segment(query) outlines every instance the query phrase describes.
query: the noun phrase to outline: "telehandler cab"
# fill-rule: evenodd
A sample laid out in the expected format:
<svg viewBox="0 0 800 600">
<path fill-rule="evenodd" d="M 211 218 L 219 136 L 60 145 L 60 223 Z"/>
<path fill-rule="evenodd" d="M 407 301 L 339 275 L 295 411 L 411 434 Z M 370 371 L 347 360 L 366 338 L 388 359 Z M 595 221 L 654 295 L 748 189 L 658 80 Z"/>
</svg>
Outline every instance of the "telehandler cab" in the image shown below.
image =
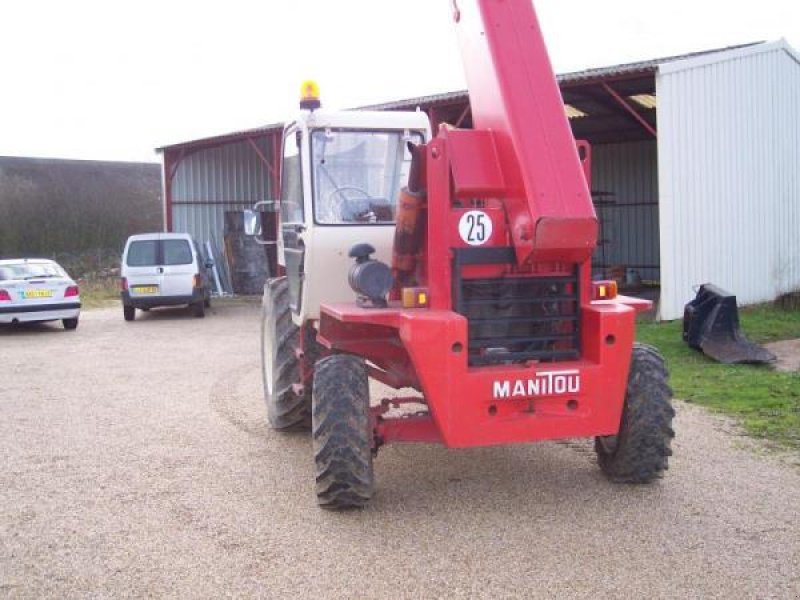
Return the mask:
<svg viewBox="0 0 800 600">
<path fill-rule="evenodd" d="M 396 442 L 441 443 L 448 447 L 467 447 L 593 436 L 600 467 L 613 481 L 645 483 L 662 476 L 671 453 L 673 411 L 664 361 L 655 349 L 634 343 L 636 313 L 650 307 L 650 302 L 617 295 L 615 282 L 591 280 L 591 256 L 597 242 L 597 222 L 589 191 L 589 147 L 573 139 L 531 0 L 456 0 L 452 12 L 460 38 L 474 124 L 472 131 L 442 127 L 431 140 L 427 118 L 422 112 L 323 112 L 313 83 L 308 85 L 301 115 L 284 129 L 278 248 L 285 275 L 268 281 L 263 296 L 262 355 L 264 390 L 270 423 L 276 430 L 312 429 L 318 503 L 327 508 L 360 507 L 374 494 L 372 458 L 381 445 Z M 370 404 L 369 377 L 395 389 L 412 388 L 416 394 Z M 394 410 L 412 404 L 425 404 L 426 411 Z"/>
</svg>

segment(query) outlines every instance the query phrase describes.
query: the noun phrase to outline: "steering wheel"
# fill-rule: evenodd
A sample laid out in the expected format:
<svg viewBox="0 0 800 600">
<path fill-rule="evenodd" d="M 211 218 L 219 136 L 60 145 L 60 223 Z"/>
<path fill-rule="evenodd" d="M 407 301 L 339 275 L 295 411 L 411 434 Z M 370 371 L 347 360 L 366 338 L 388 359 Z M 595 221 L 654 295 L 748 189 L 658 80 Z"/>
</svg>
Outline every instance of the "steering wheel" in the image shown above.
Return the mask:
<svg viewBox="0 0 800 600">
<path fill-rule="evenodd" d="M 327 202 L 331 208 L 331 212 L 335 215 L 338 221 L 342 222 L 357 221 L 357 211 L 353 210 L 347 211 L 347 219 L 345 210 L 350 203 L 357 198 L 350 198 L 345 195 L 345 192 L 351 191 L 359 193 L 366 199 L 370 199 L 371 195 L 366 191 L 360 187 L 349 185 L 338 187 L 331 192 L 328 197 Z M 336 196 L 341 196 L 341 199 L 336 200 Z"/>
</svg>

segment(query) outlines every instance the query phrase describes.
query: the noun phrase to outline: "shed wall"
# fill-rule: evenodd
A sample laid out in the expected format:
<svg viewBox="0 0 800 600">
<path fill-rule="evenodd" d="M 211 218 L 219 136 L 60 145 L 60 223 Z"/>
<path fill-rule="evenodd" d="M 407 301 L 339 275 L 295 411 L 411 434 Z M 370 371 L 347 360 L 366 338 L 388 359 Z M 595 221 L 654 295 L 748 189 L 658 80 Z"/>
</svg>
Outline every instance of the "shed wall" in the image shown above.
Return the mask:
<svg viewBox="0 0 800 600">
<path fill-rule="evenodd" d="M 656 140 L 648 141 L 594 146 L 592 154 L 592 185 L 596 211 L 600 222 L 600 244 L 593 258 L 595 267 L 621 265 L 635 269 L 644 280 L 660 280 L 658 200 L 657 149 Z"/>
<path fill-rule="evenodd" d="M 657 79 L 659 140 L 660 224 L 662 283 L 659 318 L 674 319 L 681 317 L 684 304 L 694 296 L 693 287 L 710 281 L 735 294 L 741 304 L 769 301 L 781 294 L 800 287 L 800 95 L 800 67 L 793 56 L 779 48 L 771 51 L 736 57 L 720 62 L 677 68 L 662 67 Z"/>
<path fill-rule="evenodd" d="M 271 172 L 247 141 L 243 141 L 199 151 L 183 158 L 179 163 L 172 182 L 172 230 L 179 232 L 189 232 L 199 241 L 212 243 L 219 268 L 224 271 L 223 251 L 224 243 L 224 211 L 251 209 L 255 202 L 271 198 Z M 271 159 L 267 137 L 254 140 L 263 156 Z M 230 293 L 230 282 L 227 273 L 222 272 L 223 286 Z"/>
</svg>

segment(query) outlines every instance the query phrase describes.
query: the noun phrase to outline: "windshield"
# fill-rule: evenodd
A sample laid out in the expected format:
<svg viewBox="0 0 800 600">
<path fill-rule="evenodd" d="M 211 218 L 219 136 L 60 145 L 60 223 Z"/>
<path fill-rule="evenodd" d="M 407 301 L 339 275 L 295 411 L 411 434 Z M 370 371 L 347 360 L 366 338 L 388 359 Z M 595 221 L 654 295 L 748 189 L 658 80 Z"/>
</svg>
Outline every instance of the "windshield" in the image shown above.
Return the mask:
<svg viewBox="0 0 800 600">
<path fill-rule="evenodd" d="M 423 137 L 417 133 L 410 138 L 401 132 L 369 131 L 317 130 L 312 133 L 311 144 L 312 178 L 314 193 L 314 211 L 315 221 L 320 224 L 394 224 L 396 198 L 402 186 L 406 184 L 411 160 L 411 155 L 407 148 L 407 142 L 421 143 Z"/>
<path fill-rule="evenodd" d="M 66 274 L 60 266 L 54 263 L 40 263 L 17 263 L 0 265 L 0 281 L 5 280 L 19 280 L 39 278 L 66 277 Z"/>
</svg>

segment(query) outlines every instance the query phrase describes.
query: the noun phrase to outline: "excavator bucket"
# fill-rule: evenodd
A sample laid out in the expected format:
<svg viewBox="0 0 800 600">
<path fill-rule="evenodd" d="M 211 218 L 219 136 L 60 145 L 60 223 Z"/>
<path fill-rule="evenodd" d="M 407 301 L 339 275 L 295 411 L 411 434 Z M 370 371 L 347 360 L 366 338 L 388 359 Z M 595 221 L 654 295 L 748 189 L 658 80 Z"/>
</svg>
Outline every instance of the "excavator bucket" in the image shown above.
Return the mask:
<svg viewBox="0 0 800 600">
<path fill-rule="evenodd" d="M 683 328 L 683 338 L 689 345 L 721 363 L 728 364 L 742 363 L 757 364 L 774 362 L 776 358 L 773 354 L 761 346 L 751 341 L 741 332 L 736 297 L 712 284 L 705 284 L 700 286 L 695 299 L 685 305 Z"/>
</svg>

